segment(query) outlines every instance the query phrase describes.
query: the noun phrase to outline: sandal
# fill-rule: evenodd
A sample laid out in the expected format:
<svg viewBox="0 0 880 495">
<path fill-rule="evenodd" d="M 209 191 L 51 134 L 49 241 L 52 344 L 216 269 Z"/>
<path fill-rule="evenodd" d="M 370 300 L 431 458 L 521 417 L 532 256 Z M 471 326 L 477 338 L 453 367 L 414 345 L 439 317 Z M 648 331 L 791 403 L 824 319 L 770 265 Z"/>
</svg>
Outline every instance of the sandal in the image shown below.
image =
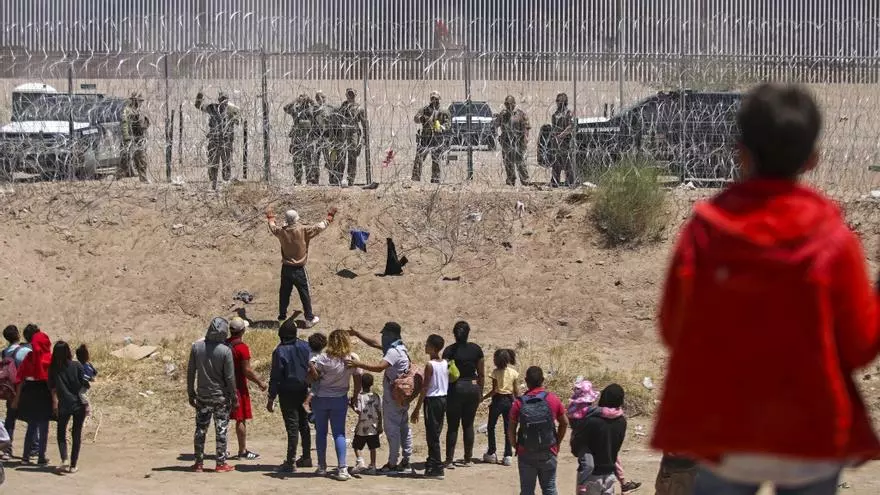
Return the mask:
<svg viewBox="0 0 880 495">
<path fill-rule="evenodd" d="M 260 455 L 251 451 L 247 450 L 245 452 L 241 453 L 239 453 L 238 458 L 240 460 L 248 460 L 250 461 L 258 459 Z"/>
</svg>

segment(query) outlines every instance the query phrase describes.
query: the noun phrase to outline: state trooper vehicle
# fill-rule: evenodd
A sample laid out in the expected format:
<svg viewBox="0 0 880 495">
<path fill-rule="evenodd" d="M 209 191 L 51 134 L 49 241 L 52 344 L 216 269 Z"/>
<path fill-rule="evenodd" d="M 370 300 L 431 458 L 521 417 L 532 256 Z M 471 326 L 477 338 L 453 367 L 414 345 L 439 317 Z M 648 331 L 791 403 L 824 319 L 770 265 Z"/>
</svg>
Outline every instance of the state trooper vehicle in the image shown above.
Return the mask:
<svg viewBox="0 0 880 495">
<path fill-rule="evenodd" d="M 601 117 L 577 118 L 574 153 L 575 169 L 614 166 L 625 154 L 638 153 L 666 167 L 671 175 L 677 176 L 681 181 L 704 185 L 718 184 L 734 180 L 738 172 L 735 159 L 735 145 L 737 138 L 736 116 L 743 97 L 741 93 L 683 90 L 677 91 L 659 92 L 618 113 L 606 114 Z M 549 166 L 550 126 L 544 125 L 541 129 L 538 146 L 538 162 Z"/>
<path fill-rule="evenodd" d="M 99 174 L 115 173 L 122 159 L 122 117 L 125 99 L 94 93 L 71 94 L 59 92 L 48 84 L 30 83 L 16 87 L 12 94 L 11 122 L 0 126 L 0 179 L 7 180 L 38 177 L 46 179 L 65 178 L 92 178 Z M 94 85 L 82 85 L 81 89 L 94 89 Z"/>
</svg>

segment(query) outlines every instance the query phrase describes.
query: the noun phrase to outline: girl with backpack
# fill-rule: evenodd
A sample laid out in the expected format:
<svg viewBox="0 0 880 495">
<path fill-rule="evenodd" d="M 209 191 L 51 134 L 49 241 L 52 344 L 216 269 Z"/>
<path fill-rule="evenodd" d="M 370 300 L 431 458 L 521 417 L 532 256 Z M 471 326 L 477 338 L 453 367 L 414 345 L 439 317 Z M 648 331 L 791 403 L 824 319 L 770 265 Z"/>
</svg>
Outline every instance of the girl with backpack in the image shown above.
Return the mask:
<svg viewBox="0 0 880 495">
<path fill-rule="evenodd" d="M 62 462 L 58 470 L 59 473 L 76 473 L 80 450 L 83 426 L 87 413 L 87 404 L 82 400 L 83 392 L 90 387 L 83 367 L 78 361 L 74 361 L 70 347 L 65 341 L 59 341 L 54 345 L 48 381 L 52 396 L 53 410 L 57 418 L 57 440 Z M 67 426 L 72 419 L 72 446 L 68 465 L 67 432 Z"/>
<path fill-rule="evenodd" d="M 51 360 L 51 342 L 49 338 L 44 332 L 37 330 L 33 335 L 30 342 L 33 349 L 24 359 L 17 373 L 17 389 L 16 396 L 13 402 L 13 407 L 18 413 L 18 418 L 28 423 L 22 458 L 23 464 L 30 464 L 34 443 L 38 441 L 37 455 L 38 454 L 37 464 L 43 466 L 48 465 L 49 461 L 46 456 L 49 422 L 52 417 L 52 400 L 48 385 L 49 367 Z"/>
</svg>

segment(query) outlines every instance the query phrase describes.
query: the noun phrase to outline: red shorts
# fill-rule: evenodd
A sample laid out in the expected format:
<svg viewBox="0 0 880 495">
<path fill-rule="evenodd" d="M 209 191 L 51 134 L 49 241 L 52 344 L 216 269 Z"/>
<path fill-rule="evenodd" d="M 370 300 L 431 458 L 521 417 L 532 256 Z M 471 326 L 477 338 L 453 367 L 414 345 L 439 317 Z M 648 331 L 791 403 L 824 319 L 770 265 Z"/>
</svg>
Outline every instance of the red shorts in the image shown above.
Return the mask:
<svg viewBox="0 0 880 495">
<path fill-rule="evenodd" d="M 239 421 L 243 421 L 252 419 L 252 409 L 250 397 L 248 393 L 242 394 L 241 392 L 237 392 L 239 406 L 231 412 L 230 417 L 231 420 Z"/>
</svg>

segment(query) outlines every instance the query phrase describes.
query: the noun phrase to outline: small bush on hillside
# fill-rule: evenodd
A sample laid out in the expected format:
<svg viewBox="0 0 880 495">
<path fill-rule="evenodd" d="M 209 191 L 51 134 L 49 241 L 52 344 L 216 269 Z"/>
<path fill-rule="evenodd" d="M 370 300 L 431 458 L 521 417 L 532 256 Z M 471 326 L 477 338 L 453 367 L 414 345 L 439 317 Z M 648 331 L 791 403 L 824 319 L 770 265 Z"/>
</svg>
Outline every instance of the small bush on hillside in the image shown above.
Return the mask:
<svg viewBox="0 0 880 495">
<path fill-rule="evenodd" d="M 662 229 L 662 220 L 664 212 L 665 191 L 658 180 L 660 171 L 654 162 L 646 158 L 633 156 L 624 158 L 603 175 L 597 193 L 592 216 L 595 223 L 605 236 L 608 244 L 612 246 L 642 240 L 655 240 Z"/>
</svg>

